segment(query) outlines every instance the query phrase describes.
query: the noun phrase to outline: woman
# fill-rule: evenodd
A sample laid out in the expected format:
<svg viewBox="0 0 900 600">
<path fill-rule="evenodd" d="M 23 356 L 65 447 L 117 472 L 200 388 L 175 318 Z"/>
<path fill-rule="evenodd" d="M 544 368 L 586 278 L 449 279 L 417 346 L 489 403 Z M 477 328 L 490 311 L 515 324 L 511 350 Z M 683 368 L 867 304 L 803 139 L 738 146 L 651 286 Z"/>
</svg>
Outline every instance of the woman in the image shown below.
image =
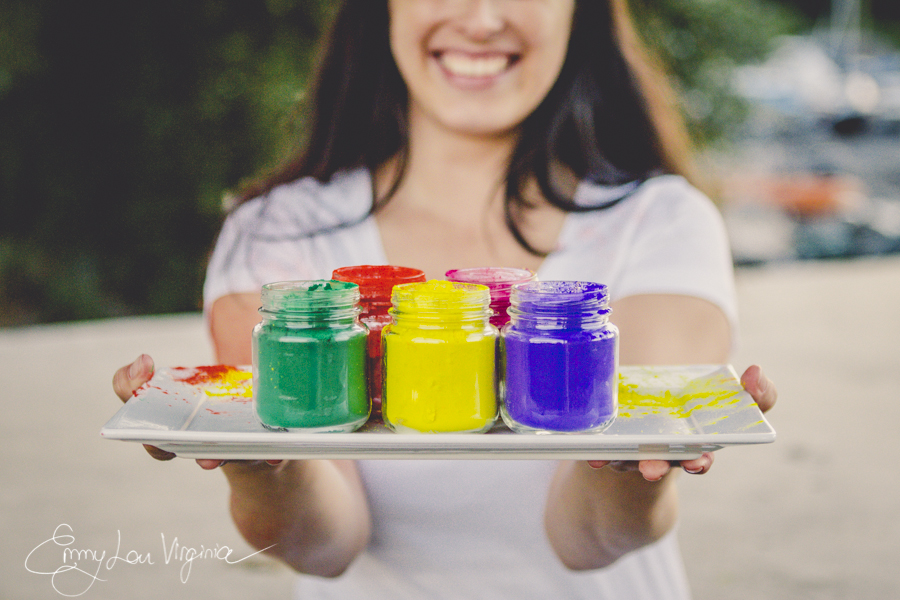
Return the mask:
<svg viewBox="0 0 900 600">
<path fill-rule="evenodd" d="M 296 157 L 250 190 L 224 226 L 209 267 L 204 300 L 218 361 L 231 364 L 250 363 L 250 331 L 258 319 L 259 285 L 275 280 L 327 278 L 335 266 L 380 263 L 414 266 L 439 279 L 448 268 L 491 265 L 530 267 L 543 279 L 588 279 L 609 284 L 622 364 L 727 363 L 735 317 L 731 264 L 721 219 L 709 200 L 686 182 L 685 150 L 661 89 L 643 60 L 621 0 L 347 0 L 339 11 L 319 72 L 309 139 Z M 663 460 L 634 463 L 523 461 L 299 461 L 235 463 L 201 459 L 202 468 L 222 468 L 231 486 L 231 511 L 237 527 L 252 546 L 265 549 L 302 573 L 338 579 L 302 578 L 302 597 L 447 597 L 685 598 L 688 594 L 674 536 L 677 507 L 672 466 Z M 152 374 L 152 361 L 144 356 L 116 374 L 115 387 L 123 399 Z M 754 366 L 745 373 L 743 383 L 764 410 L 775 402 L 775 390 Z M 690 473 L 706 473 L 714 458 L 709 454 L 679 465 Z M 172 457 L 150 448 L 156 458 Z"/>
</svg>

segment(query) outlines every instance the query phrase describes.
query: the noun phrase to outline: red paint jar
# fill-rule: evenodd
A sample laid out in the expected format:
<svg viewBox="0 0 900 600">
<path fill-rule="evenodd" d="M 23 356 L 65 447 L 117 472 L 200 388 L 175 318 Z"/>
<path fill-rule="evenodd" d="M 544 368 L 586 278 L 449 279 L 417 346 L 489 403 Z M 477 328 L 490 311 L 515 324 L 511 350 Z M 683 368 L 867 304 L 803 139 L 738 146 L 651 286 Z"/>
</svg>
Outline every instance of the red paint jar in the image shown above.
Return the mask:
<svg viewBox="0 0 900 600">
<path fill-rule="evenodd" d="M 367 370 L 368 392 L 371 399 L 373 412 L 380 412 L 382 392 L 382 357 L 381 334 L 382 328 L 392 320 L 388 312 L 392 305 L 391 296 L 394 285 L 426 281 L 424 272 L 413 268 L 387 265 L 359 265 L 335 269 L 331 275 L 334 280 L 356 283 L 360 289 L 360 321 L 369 329 L 367 351 Z"/>
</svg>

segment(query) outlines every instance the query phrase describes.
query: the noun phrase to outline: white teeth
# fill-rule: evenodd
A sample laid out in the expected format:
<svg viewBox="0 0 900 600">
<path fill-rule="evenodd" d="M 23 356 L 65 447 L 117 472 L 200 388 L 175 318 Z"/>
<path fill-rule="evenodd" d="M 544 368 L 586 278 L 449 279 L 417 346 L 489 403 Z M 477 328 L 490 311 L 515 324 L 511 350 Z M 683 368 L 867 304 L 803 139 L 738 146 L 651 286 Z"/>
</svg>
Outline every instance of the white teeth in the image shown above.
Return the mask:
<svg viewBox="0 0 900 600">
<path fill-rule="evenodd" d="M 458 76 L 469 77 L 484 77 L 496 75 L 503 71 L 509 65 L 509 57 L 504 55 L 500 55 L 485 57 L 474 57 L 469 55 L 457 53 L 443 53 L 440 59 L 443 66 L 451 73 Z"/>
</svg>

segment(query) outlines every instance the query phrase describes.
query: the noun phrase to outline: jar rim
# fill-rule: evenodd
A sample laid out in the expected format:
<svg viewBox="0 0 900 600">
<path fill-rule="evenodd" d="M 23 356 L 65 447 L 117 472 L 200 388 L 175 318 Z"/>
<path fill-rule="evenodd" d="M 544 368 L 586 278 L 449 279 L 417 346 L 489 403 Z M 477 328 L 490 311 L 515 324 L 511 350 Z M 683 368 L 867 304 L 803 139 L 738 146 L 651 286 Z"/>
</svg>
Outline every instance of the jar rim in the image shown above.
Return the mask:
<svg viewBox="0 0 900 600">
<path fill-rule="evenodd" d="M 445 277 L 451 281 L 483 284 L 491 288 L 530 282 L 537 276 L 532 269 L 508 267 L 470 267 L 472 268 L 451 269 L 445 273 Z"/>
<path fill-rule="evenodd" d="M 425 271 L 409 267 L 390 265 L 355 265 L 337 268 L 332 273 L 333 280 L 355 283 L 359 285 L 361 298 L 368 300 L 384 298 L 385 302 L 389 302 L 393 285 L 417 282 L 426 282 Z"/>
<path fill-rule="evenodd" d="M 331 280 L 294 280 L 273 282 L 263 285 L 261 293 L 262 301 L 262 310 L 270 312 L 304 312 L 328 309 L 354 309 L 358 303 L 360 298 L 359 287 L 356 283 Z"/>
<path fill-rule="evenodd" d="M 490 290 L 486 285 L 442 280 L 430 280 L 426 282 L 408 283 L 394 286 L 392 293 L 392 302 L 395 309 L 404 312 L 426 310 L 468 310 L 487 311 L 490 304 Z"/>
<path fill-rule="evenodd" d="M 513 289 L 512 295 L 513 300 L 526 298 L 542 302 L 547 301 L 573 302 L 594 300 L 604 303 L 608 301 L 608 287 L 604 284 L 589 281 L 567 280 L 551 280 L 549 281 L 535 281 L 517 285 Z"/>
<path fill-rule="evenodd" d="M 329 292 L 346 290 L 358 288 L 357 284 L 345 281 L 320 279 L 321 280 L 288 280 L 269 283 L 263 285 L 262 290 L 276 293 L 301 292 L 307 292 L 311 293 L 320 292 Z"/>
</svg>

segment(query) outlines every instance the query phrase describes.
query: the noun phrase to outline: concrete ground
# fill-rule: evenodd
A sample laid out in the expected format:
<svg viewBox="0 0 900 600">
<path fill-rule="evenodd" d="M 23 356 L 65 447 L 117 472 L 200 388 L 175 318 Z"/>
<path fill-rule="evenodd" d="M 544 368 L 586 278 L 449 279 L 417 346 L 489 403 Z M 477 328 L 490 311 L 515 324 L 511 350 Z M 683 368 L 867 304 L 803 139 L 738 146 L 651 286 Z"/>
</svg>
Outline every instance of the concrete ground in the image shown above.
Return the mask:
<svg viewBox="0 0 900 600">
<path fill-rule="evenodd" d="M 768 417 L 779 434 L 775 444 L 721 450 L 710 475 L 681 477 L 682 511 L 680 533 L 687 567 L 697 600 L 892 599 L 900 598 L 900 518 L 900 480 L 893 468 L 900 448 L 900 257 L 826 263 L 794 263 L 738 272 L 743 343 L 733 361 L 739 371 L 753 362 L 761 364 L 779 388 L 780 402 Z M 49 599 L 65 595 L 96 599 L 145 598 L 283 599 L 289 597 L 291 577 L 287 570 L 260 556 L 234 563 L 210 557 L 186 563 L 171 553 L 176 539 L 179 548 L 232 550 L 231 562 L 251 554 L 228 520 L 226 485 L 220 473 L 202 471 L 190 460 L 152 461 L 138 444 L 101 440 L 98 431 L 120 406 L 109 385 L 113 371 L 142 352 L 149 352 L 159 365 L 194 365 L 212 361 L 201 318 L 197 314 L 0 330 L 0 371 L 4 417 L 0 422 L 0 598 L 11 600 Z M 58 572 L 65 549 L 81 549 L 77 571 Z"/>
</svg>

